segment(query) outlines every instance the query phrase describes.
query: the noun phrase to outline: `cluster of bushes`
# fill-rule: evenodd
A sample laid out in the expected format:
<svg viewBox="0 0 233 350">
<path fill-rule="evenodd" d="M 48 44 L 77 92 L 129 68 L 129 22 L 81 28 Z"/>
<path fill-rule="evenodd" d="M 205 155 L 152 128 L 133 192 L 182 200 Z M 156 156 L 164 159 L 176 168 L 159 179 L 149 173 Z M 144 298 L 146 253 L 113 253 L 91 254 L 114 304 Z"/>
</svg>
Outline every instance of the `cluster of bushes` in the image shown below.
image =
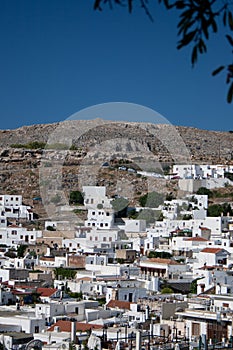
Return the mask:
<svg viewBox="0 0 233 350">
<path fill-rule="evenodd" d="M 207 211 L 208 215 L 209 216 L 214 217 L 221 216 L 222 213 L 225 217 L 229 213 L 230 216 L 233 216 L 233 211 L 230 204 L 228 203 L 224 203 L 222 204 L 214 204 L 209 206 Z"/>
<path fill-rule="evenodd" d="M 82 192 L 81 192 L 77 190 L 78 191 L 71 191 L 70 193 L 69 200 L 69 204 L 72 205 L 82 205 L 84 204 L 84 200 Z"/>
<path fill-rule="evenodd" d="M 142 207 L 156 208 L 164 202 L 165 198 L 164 194 L 159 193 L 154 191 L 155 192 L 151 192 L 144 195 L 139 198 L 139 202 Z"/>
<path fill-rule="evenodd" d="M 10 147 L 12 148 L 16 148 L 33 149 L 44 149 L 46 145 L 46 143 L 45 142 L 33 141 L 35 142 L 31 142 L 24 144 L 16 143 L 18 144 L 11 144 Z"/>
<path fill-rule="evenodd" d="M 75 270 L 66 268 L 58 267 L 59 268 L 55 268 L 55 276 L 58 280 L 58 276 L 61 276 L 63 280 L 64 279 L 74 279 L 76 275 L 77 271 Z"/>
<path fill-rule="evenodd" d="M 23 144 L 19 143 L 13 144 L 10 145 L 11 148 L 15 148 L 32 149 L 43 149 L 68 150 L 68 149 L 73 150 L 78 150 L 78 149 L 75 145 L 71 145 L 71 147 L 70 148 L 67 144 L 59 143 L 48 144 L 44 142 L 36 141 L 32 141 L 34 142 L 31 142 Z"/>
</svg>

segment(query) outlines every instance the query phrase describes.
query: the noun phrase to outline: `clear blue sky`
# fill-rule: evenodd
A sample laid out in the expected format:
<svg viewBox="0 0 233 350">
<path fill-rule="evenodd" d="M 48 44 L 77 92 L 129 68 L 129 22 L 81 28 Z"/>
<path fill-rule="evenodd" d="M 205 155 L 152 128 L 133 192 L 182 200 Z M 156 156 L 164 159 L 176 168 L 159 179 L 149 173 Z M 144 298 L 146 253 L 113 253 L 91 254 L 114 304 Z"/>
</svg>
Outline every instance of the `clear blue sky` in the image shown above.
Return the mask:
<svg viewBox="0 0 233 350">
<path fill-rule="evenodd" d="M 93 0 L 1 0 L 0 7 L 0 99 L 1 129 L 9 129 L 31 124 L 50 123 L 64 120 L 79 110 L 96 104 L 119 101 L 140 104 L 155 110 L 175 125 L 182 125 L 214 130 L 232 130 L 233 104 L 229 105 L 226 101 L 227 88 L 224 74 L 211 78 L 211 71 L 223 63 L 230 63 L 231 56 L 227 40 L 217 37 L 209 42 L 208 54 L 200 58 L 197 66 L 193 69 L 190 62 L 190 49 L 180 51 L 176 50 L 176 26 L 177 16 L 173 13 L 168 12 L 160 5 L 151 8 L 155 21 L 151 22 L 141 9 L 137 9 L 134 14 L 129 15 L 125 9 L 118 8 L 112 11 L 106 7 L 102 13 L 93 10 Z"/>
</svg>

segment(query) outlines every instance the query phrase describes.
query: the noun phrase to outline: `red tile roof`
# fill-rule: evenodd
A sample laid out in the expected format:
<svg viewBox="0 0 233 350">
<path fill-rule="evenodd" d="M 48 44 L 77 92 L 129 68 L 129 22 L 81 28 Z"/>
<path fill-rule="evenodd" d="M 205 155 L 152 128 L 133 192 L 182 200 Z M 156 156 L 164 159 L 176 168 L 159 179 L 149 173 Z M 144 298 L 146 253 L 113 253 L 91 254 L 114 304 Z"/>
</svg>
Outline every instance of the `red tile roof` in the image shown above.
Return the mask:
<svg viewBox="0 0 233 350">
<path fill-rule="evenodd" d="M 131 303 L 127 301 L 114 300 L 110 300 L 106 306 L 110 308 L 125 309 L 131 310 L 130 309 L 130 305 Z"/>
<path fill-rule="evenodd" d="M 67 320 L 68 321 L 60 320 L 58 321 L 47 330 L 50 331 L 54 331 L 54 327 L 58 326 L 61 332 L 71 332 L 71 321 Z M 85 331 L 93 329 L 99 329 L 104 327 L 102 325 L 85 323 L 77 322 L 76 325 L 76 331 Z"/>
<path fill-rule="evenodd" d="M 200 251 L 204 253 L 209 253 L 216 254 L 223 250 L 222 248 L 212 248 L 206 247 L 208 248 L 204 248 L 204 249 Z"/>
<path fill-rule="evenodd" d="M 44 256 L 39 258 L 41 259 L 39 260 L 46 261 L 55 261 L 55 258 L 53 257 L 48 257 Z"/>
<path fill-rule="evenodd" d="M 87 276 L 83 276 L 85 277 L 77 278 L 76 281 L 92 281 L 92 278 Z"/>
<path fill-rule="evenodd" d="M 202 237 L 198 236 L 196 237 L 191 237 L 186 239 L 186 241 L 204 241 L 202 242 L 207 241 L 208 241 L 208 240 Z"/>
<path fill-rule="evenodd" d="M 49 297 L 56 293 L 57 291 L 57 289 L 53 288 L 37 288 L 37 293 L 41 294 L 42 297 Z"/>
<path fill-rule="evenodd" d="M 179 265 L 179 263 L 171 259 L 159 258 L 151 258 L 143 261 L 142 259 L 142 264 L 143 262 L 148 263 L 146 262 L 152 263 L 150 262 L 160 264 L 175 265 Z"/>
</svg>

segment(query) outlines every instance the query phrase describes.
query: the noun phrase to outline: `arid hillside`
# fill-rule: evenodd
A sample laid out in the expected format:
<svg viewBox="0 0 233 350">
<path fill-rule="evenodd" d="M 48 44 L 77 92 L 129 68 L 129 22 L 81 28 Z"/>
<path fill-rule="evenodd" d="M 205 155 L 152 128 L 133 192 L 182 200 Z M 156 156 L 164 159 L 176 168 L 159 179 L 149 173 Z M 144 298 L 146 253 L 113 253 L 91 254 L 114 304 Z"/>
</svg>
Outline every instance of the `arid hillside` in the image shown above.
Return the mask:
<svg viewBox="0 0 233 350">
<path fill-rule="evenodd" d="M 169 125 L 160 125 L 145 123 L 133 123 L 105 121 L 100 119 L 88 121 L 68 121 L 61 123 L 28 126 L 13 130 L 0 130 L 0 192 L 10 194 L 22 194 L 26 203 L 33 204 L 33 197 L 40 197 L 42 188 L 52 192 L 58 188 L 68 197 L 70 191 L 81 189 L 83 185 L 106 185 L 108 194 L 128 195 L 131 199 L 137 200 L 138 196 L 152 190 L 168 193 L 177 191 L 177 182 L 143 176 L 132 172 L 119 170 L 120 165 L 139 170 L 160 172 L 169 171 L 169 166 L 173 163 L 233 163 L 233 133 L 202 130 L 186 127 L 176 127 Z"/>
</svg>

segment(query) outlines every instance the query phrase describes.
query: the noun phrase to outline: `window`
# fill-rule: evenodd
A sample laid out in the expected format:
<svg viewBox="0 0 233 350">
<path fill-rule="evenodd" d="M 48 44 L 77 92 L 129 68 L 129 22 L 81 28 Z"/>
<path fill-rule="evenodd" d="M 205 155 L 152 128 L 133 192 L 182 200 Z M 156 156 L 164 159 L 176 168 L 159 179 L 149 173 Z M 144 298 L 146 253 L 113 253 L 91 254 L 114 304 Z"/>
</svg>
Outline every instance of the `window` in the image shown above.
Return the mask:
<svg viewBox="0 0 233 350">
<path fill-rule="evenodd" d="M 198 335 L 199 337 L 200 333 L 200 324 L 196 323 L 192 323 L 192 333 L 191 334 L 195 336 L 196 335 Z"/>
<path fill-rule="evenodd" d="M 106 216 L 109 216 L 111 214 L 108 212 L 106 212 Z"/>
<path fill-rule="evenodd" d="M 95 237 L 95 241 L 99 240 L 98 239 L 98 237 Z"/>
<path fill-rule="evenodd" d="M 112 237 L 109 237 L 109 242 L 112 242 Z"/>
<path fill-rule="evenodd" d="M 103 241 L 106 242 L 106 237 L 103 237 Z"/>
<path fill-rule="evenodd" d="M 95 212 L 93 210 L 92 215 L 95 215 Z"/>
<path fill-rule="evenodd" d="M 109 226 L 108 225 L 108 223 L 105 223 L 105 227 Z"/>
<path fill-rule="evenodd" d="M 103 223 L 100 223 L 100 227 L 103 227 Z"/>
<path fill-rule="evenodd" d="M 34 237 L 32 234 L 31 237 L 32 241 Z"/>
</svg>

